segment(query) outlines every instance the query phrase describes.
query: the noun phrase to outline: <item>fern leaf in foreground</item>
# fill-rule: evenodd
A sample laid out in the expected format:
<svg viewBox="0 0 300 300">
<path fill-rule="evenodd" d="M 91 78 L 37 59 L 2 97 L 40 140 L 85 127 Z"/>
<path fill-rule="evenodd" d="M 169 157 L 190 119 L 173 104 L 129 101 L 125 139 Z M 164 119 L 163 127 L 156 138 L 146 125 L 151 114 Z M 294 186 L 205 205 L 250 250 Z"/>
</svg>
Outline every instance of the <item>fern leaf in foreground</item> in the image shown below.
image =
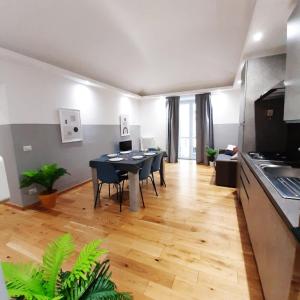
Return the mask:
<svg viewBox="0 0 300 300">
<path fill-rule="evenodd" d="M 88 274 L 87 275 L 87 280 L 85 280 L 81 278 L 73 283 L 71 287 L 65 286 L 61 284 L 60 285 L 59 294 L 63 295 L 63 299 L 70 300 L 74 300 L 81 299 L 81 297 L 96 279 L 99 273 L 101 266 L 98 262 L 94 269 Z M 59 282 L 63 283 L 67 277 L 68 277 L 70 272 L 61 272 Z"/>
<path fill-rule="evenodd" d="M 131 300 L 133 299 L 131 295 L 128 293 L 122 292 L 118 292 L 114 290 L 110 290 L 112 291 L 105 291 L 95 292 L 89 295 L 85 300 Z"/>
<path fill-rule="evenodd" d="M 43 288 L 42 277 L 40 272 L 36 266 L 32 264 L 15 264 L 6 262 L 2 262 L 2 267 L 7 286 L 8 292 L 11 297 L 18 297 L 23 296 L 27 299 L 33 298 L 34 299 L 39 296 L 43 296 L 45 292 Z"/>
<path fill-rule="evenodd" d="M 66 234 L 56 239 L 54 242 L 49 244 L 47 248 L 43 257 L 43 264 L 42 266 L 44 279 L 47 284 L 46 285 L 47 295 L 52 297 L 56 296 L 56 283 L 58 278 L 58 274 L 60 273 L 63 262 L 71 255 L 74 250 L 74 245 L 70 234 Z"/>
<path fill-rule="evenodd" d="M 109 270 L 110 264 L 108 259 L 100 264 L 100 269 L 97 277 L 90 287 L 83 295 L 81 299 L 82 300 L 131 300 L 133 296 L 129 293 L 123 292 L 118 292 L 115 283 L 111 281 L 111 273 Z"/>
<path fill-rule="evenodd" d="M 24 264 L 2 263 L 2 267 L 7 287 L 10 297 L 22 300 L 121 300 L 132 300 L 131 294 L 118 291 L 115 283 L 111 280 L 111 276 L 109 260 L 98 262 L 101 255 L 108 252 L 107 250 L 99 248 L 101 241 L 94 241 L 86 245 L 81 251 L 71 271 L 62 271 L 62 263 L 70 256 L 74 249 L 74 245 L 70 235 L 67 234 L 60 237 L 55 241 L 47 246 L 43 259 L 43 263 L 40 267 L 33 264 Z"/>
<path fill-rule="evenodd" d="M 64 286 L 68 286 L 71 287 L 71 286 L 75 281 L 80 279 L 81 278 L 85 280 L 87 280 L 87 274 L 91 271 L 93 266 L 95 266 L 99 257 L 103 254 L 107 253 L 107 250 L 98 248 L 100 247 L 101 241 L 99 240 L 95 240 L 84 246 L 79 255 L 68 277 L 65 281 Z"/>
</svg>

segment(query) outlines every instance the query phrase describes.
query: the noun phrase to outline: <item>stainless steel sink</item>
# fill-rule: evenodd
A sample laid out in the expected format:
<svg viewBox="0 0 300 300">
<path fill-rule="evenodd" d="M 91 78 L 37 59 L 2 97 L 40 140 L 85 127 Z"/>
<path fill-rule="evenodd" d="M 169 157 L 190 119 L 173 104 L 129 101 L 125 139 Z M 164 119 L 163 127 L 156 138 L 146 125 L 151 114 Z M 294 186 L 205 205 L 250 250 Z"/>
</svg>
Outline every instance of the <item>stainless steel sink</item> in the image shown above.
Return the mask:
<svg viewBox="0 0 300 300">
<path fill-rule="evenodd" d="M 291 166 L 285 165 L 265 164 L 261 164 L 260 167 L 267 176 L 287 177 L 295 177 L 300 178 L 300 169 L 298 168 L 292 168 Z"/>
<path fill-rule="evenodd" d="M 300 200 L 300 168 L 294 168 L 288 165 L 277 164 L 267 163 L 262 163 L 258 165 L 261 171 L 272 184 L 281 196 L 285 198 L 291 199 Z"/>
</svg>

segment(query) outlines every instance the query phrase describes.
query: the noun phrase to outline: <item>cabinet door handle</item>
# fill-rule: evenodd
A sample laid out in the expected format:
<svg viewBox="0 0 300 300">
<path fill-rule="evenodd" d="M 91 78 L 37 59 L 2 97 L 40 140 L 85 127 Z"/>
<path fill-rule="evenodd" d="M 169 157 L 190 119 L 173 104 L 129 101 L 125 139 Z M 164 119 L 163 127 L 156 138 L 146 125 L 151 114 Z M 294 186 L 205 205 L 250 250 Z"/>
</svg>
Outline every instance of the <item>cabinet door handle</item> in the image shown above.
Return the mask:
<svg viewBox="0 0 300 300">
<path fill-rule="evenodd" d="M 249 196 L 246 188 L 244 184 L 244 182 L 241 176 L 240 177 L 240 178 L 243 188 L 245 191 L 248 201 L 249 201 Z"/>
<path fill-rule="evenodd" d="M 242 165 L 241 164 L 241 169 L 248 183 L 249 185 L 250 183 L 250 182 L 244 169 Z"/>
</svg>

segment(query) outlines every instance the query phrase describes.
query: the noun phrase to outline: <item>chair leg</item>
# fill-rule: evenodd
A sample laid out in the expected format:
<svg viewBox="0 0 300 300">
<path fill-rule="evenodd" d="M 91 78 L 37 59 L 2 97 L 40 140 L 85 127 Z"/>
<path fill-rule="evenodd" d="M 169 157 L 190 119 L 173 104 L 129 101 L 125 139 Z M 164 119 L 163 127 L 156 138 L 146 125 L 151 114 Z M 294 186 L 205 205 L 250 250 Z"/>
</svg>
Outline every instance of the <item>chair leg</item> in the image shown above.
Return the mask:
<svg viewBox="0 0 300 300">
<path fill-rule="evenodd" d="M 145 207 L 144 200 L 142 190 L 141 184 L 139 182 L 140 192 L 143 205 L 144 209 Z"/>
<path fill-rule="evenodd" d="M 96 196 L 95 197 L 94 208 L 95 210 L 98 200 L 98 196 L 100 198 L 101 189 L 102 187 L 102 183 L 98 183 L 97 188 Z"/>
<path fill-rule="evenodd" d="M 157 189 L 156 188 L 155 181 L 153 173 L 150 174 L 153 176 L 149 176 L 152 182 L 155 192 L 156 196 L 158 196 Z"/>
<path fill-rule="evenodd" d="M 165 188 L 166 186 L 166 184 L 164 178 L 162 178 L 162 181 Z"/>
<path fill-rule="evenodd" d="M 122 211 L 122 207 L 123 195 L 123 188 L 121 188 L 121 184 L 118 184 L 118 189 L 120 192 L 120 200 L 119 198 L 120 202 L 120 213 Z"/>
<path fill-rule="evenodd" d="M 116 188 L 117 192 L 117 202 L 119 202 L 119 192 L 118 185 L 116 184 L 112 185 Z"/>
</svg>

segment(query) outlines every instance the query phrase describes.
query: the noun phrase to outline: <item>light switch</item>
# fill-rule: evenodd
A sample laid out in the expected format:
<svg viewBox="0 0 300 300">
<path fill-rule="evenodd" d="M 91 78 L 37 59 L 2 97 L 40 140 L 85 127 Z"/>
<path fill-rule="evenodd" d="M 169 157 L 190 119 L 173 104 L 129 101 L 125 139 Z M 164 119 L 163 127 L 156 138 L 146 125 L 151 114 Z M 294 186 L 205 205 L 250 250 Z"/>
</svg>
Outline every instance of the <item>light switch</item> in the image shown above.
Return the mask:
<svg viewBox="0 0 300 300">
<path fill-rule="evenodd" d="M 23 151 L 25 152 L 32 151 L 32 146 L 30 145 L 25 145 L 27 146 L 23 146 Z"/>
</svg>

